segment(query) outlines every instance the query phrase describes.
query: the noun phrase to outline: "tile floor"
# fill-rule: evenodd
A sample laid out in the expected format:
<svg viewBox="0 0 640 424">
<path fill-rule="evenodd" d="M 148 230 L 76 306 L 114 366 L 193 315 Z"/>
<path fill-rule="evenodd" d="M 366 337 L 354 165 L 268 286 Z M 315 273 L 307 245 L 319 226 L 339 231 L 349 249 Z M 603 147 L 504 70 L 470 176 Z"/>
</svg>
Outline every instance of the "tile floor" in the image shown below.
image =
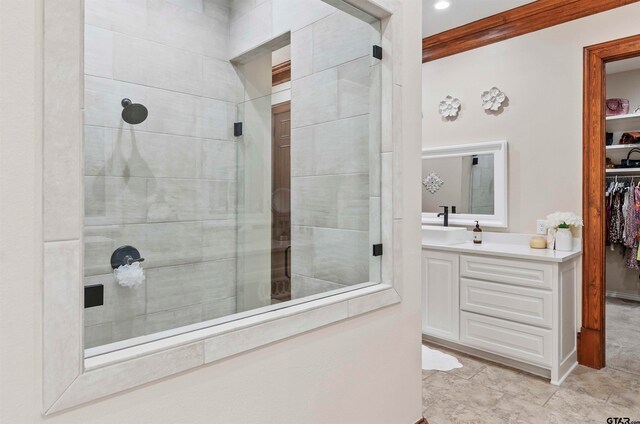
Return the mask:
<svg viewBox="0 0 640 424">
<path fill-rule="evenodd" d="M 631 421 L 640 421 L 640 303 L 607 299 L 607 367 L 598 371 L 580 365 L 560 387 L 550 385 L 547 380 L 460 353 L 436 347 L 453 355 L 463 364 L 463 368 L 445 372 L 423 370 L 423 403 L 424 415 L 431 424 L 454 423 L 507 423 L 540 424 L 607 423 L 608 417 L 629 417 Z"/>
</svg>

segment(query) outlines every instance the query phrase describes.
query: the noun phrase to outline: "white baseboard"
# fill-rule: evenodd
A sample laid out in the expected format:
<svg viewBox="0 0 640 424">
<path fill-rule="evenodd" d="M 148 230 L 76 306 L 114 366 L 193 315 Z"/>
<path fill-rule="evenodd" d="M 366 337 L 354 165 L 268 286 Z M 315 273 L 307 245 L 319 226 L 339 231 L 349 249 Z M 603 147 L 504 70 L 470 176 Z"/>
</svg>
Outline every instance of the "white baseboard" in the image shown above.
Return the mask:
<svg viewBox="0 0 640 424">
<path fill-rule="evenodd" d="M 634 301 L 639 302 L 640 302 L 640 294 L 624 293 L 623 292 L 611 291 L 607 290 L 606 292 L 606 296 L 608 297 L 617 298 Z"/>
</svg>

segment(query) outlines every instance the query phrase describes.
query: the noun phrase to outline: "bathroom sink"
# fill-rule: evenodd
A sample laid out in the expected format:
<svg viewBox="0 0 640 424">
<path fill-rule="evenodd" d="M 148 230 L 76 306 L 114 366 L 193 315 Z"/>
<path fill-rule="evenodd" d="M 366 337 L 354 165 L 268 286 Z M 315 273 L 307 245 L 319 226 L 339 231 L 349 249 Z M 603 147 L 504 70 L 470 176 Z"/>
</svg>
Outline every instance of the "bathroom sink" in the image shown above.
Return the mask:
<svg viewBox="0 0 640 424">
<path fill-rule="evenodd" d="M 452 245 L 464 243 L 467 239 L 467 232 L 466 228 L 437 226 L 433 225 L 426 225 L 422 227 L 422 239 L 423 243 L 431 243 L 445 245 Z"/>
</svg>

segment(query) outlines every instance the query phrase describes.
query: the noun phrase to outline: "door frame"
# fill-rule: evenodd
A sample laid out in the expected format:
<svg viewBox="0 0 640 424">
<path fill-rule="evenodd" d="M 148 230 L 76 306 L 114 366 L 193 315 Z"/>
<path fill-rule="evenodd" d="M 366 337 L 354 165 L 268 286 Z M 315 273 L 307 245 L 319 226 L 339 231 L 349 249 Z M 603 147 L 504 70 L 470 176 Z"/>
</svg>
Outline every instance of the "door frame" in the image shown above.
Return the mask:
<svg viewBox="0 0 640 424">
<path fill-rule="evenodd" d="M 578 355 L 580 364 L 595 368 L 604 368 L 605 363 L 605 281 L 606 275 L 605 252 L 606 223 L 605 214 L 605 162 L 606 158 L 605 145 L 605 120 L 606 80 L 605 63 L 640 56 L 640 34 L 591 46 L 584 48 L 583 122 L 583 214 L 584 218 L 583 239 L 582 321 L 581 331 L 578 336 Z"/>
</svg>

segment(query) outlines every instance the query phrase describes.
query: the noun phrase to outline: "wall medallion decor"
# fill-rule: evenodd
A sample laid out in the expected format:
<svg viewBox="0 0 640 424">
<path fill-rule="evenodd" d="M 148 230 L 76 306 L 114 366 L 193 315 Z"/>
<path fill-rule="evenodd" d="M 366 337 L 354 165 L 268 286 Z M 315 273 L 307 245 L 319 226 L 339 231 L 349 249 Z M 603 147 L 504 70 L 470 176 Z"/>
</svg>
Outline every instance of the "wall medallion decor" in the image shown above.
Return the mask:
<svg viewBox="0 0 640 424">
<path fill-rule="evenodd" d="M 422 183 L 426 189 L 428 191 L 432 194 L 436 193 L 445 182 L 436 174 L 432 172 L 428 176 L 423 179 Z"/>
<path fill-rule="evenodd" d="M 489 90 L 483 92 L 481 96 L 483 108 L 488 112 L 499 112 L 502 107 L 503 103 L 507 98 L 504 92 L 503 92 L 496 87 L 493 87 Z"/>
<path fill-rule="evenodd" d="M 439 112 L 443 118 L 448 118 L 455 119 L 458 115 L 460 108 L 461 104 L 460 100 L 451 96 L 446 96 L 444 100 L 439 103 Z"/>
</svg>

